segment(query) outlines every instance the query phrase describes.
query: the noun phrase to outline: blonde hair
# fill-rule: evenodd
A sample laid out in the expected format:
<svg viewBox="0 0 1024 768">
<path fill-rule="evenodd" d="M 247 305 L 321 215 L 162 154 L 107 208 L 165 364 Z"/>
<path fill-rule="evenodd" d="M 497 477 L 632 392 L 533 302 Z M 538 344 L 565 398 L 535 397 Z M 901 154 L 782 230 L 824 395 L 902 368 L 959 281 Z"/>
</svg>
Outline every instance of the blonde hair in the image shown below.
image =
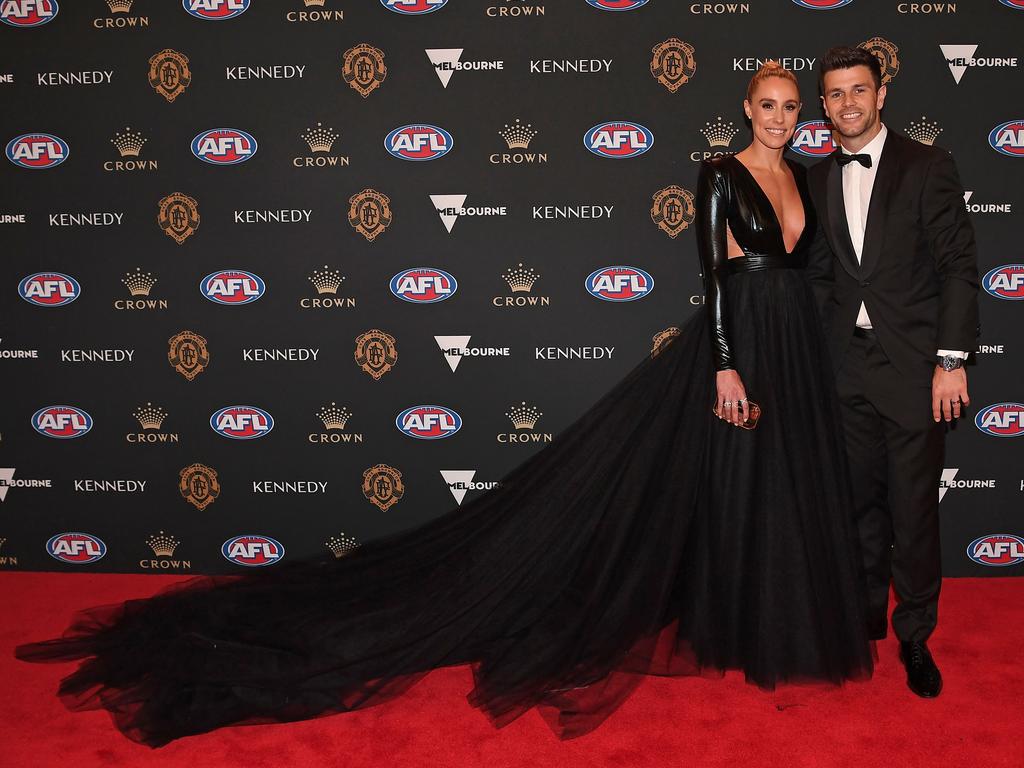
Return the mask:
<svg viewBox="0 0 1024 768">
<path fill-rule="evenodd" d="M 793 72 L 785 68 L 778 62 L 774 60 L 767 60 L 750 79 L 746 94 L 747 101 L 752 101 L 753 94 L 760 83 L 771 77 L 779 77 L 791 81 L 799 88 L 797 79 Z"/>
</svg>

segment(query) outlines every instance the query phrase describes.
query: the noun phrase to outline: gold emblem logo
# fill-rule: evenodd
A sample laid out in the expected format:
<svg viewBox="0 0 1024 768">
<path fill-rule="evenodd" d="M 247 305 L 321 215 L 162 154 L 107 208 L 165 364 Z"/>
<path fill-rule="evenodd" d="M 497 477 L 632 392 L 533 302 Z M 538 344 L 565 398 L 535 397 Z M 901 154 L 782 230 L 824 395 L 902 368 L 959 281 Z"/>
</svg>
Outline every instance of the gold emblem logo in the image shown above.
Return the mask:
<svg viewBox="0 0 1024 768">
<path fill-rule="evenodd" d="M 680 87 L 691 79 L 695 72 L 696 65 L 693 46 L 676 38 L 672 37 L 652 48 L 653 55 L 650 66 L 651 73 L 664 86 L 674 93 Z"/>
<path fill-rule="evenodd" d="M 221 490 L 217 477 L 216 471 L 205 465 L 196 463 L 182 469 L 179 474 L 179 490 L 182 496 L 199 510 L 203 510 L 219 496 Z"/>
<path fill-rule="evenodd" d="M 679 233 L 687 229 L 695 217 L 695 197 L 689 190 L 673 185 L 658 191 L 652 196 L 651 217 L 653 222 L 671 237 L 675 238 Z"/>
<path fill-rule="evenodd" d="M 164 96 L 168 102 L 173 102 L 187 88 L 191 81 L 191 75 L 188 65 L 188 58 L 180 53 L 168 48 L 156 54 L 149 59 L 149 83 L 157 92 Z"/>
<path fill-rule="evenodd" d="M 359 366 L 377 381 L 393 367 L 397 359 L 397 351 L 394 337 L 378 329 L 372 329 L 356 337 L 354 354 L 355 360 Z"/>
<path fill-rule="evenodd" d="M 898 73 L 900 66 L 900 62 L 897 55 L 898 49 L 892 42 L 877 36 L 861 43 L 858 47 L 870 52 L 878 58 L 881 66 L 882 85 L 888 84 Z"/>
<path fill-rule="evenodd" d="M 159 200 L 158 224 L 165 233 L 174 239 L 180 245 L 197 230 L 200 219 L 196 199 L 179 192 L 175 192 Z"/>
<path fill-rule="evenodd" d="M 392 223 L 392 213 L 390 207 L 390 201 L 387 196 L 372 189 L 367 188 L 349 198 L 349 208 L 348 217 L 349 223 L 369 241 L 371 242 Z"/>
<path fill-rule="evenodd" d="M 679 327 L 672 326 L 655 334 L 652 338 L 653 344 L 651 354 L 652 358 L 658 355 L 675 337 L 679 335 L 681 331 Z"/>
<path fill-rule="evenodd" d="M 343 67 L 342 74 L 344 81 L 357 91 L 365 98 L 382 83 L 387 74 L 383 51 L 364 42 L 345 51 L 343 55 Z"/>
<path fill-rule="evenodd" d="M 191 381 L 206 368 L 210 359 L 206 338 L 187 330 L 179 333 L 169 339 L 168 360 L 173 367 L 187 379 Z"/>
<path fill-rule="evenodd" d="M 332 535 L 325 543 L 336 558 L 340 558 L 360 546 L 354 537 L 341 532 L 336 536 Z"/>
<path fill-rule="evenodd" d="M 401 499 L 404 494 L 404 485 L 401 479 L 401 473 L 395 468 L 382 464 L 378 464 L 364 471 L 363 476 L 362 490 L 365 497 L 384 511 Z"/>
</svg>

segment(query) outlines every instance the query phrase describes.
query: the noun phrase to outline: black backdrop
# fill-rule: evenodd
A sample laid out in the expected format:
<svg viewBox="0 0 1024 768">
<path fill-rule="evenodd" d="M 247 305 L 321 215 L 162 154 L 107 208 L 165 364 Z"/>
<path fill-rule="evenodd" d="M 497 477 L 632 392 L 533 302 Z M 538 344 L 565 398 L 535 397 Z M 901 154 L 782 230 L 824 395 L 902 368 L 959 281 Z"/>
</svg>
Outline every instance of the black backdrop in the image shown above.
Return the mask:
<svg viewBox="0 0 1024 768">
<path fill-rule="evenodd" d="M 1021 390 L 1019 218 L 1022 171 L 1021 45 L 1024 11 L 1016 0 L 912 4 L 890 0 L 753 0 L 747 3 L 452 0 L 377 2 L 3 0 L 0 29 L 3 162 L 0 202 L 0 568 L 221 573 L 331 548 L 338 555 L 362 541 L 420 523 L 475 495 L 551 440 L 652 349 L 653 338 L 698 312 L 703 295 L 688 209 L 699 158 L 746 146 L 741 100 L 748 78 L 765 57 L 797 70 L 804 101 L 801 121 L 821 120 L 817 62 L 828 45 L 869 43 L 891 65 L 886 125 L 951 150 L 959 162 L 989 290 L 981 295 L 983 347 L 969 375 L 974 414 L 950 438 L 941 506 L 945 573 L 949 575 L 1018 575 L 1024 486 Z M 263 436 L 235 440 L 210 428 L 214 412 L 235 407 L 219 425 Z M 799 134 L 807 149 L 823 148 L 813 124 Z M 169 360 L 169 340 L 187 330 L 188 336 Z"/>
</svg>

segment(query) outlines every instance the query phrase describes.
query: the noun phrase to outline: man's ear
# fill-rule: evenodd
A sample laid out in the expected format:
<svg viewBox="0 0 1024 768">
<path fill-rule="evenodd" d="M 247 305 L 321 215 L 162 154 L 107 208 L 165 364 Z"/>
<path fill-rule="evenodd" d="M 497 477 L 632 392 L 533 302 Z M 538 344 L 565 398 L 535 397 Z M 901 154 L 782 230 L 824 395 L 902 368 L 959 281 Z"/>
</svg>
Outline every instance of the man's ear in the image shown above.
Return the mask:
<svg viewBox="0 0 1024 768">
<path fill-rule="evenodd" d="M 880 110 L 883 107 L 887 92 L 887 85 L 882 85 L 878 90 L 876 100 L 876 108 Z"/>
</svg>

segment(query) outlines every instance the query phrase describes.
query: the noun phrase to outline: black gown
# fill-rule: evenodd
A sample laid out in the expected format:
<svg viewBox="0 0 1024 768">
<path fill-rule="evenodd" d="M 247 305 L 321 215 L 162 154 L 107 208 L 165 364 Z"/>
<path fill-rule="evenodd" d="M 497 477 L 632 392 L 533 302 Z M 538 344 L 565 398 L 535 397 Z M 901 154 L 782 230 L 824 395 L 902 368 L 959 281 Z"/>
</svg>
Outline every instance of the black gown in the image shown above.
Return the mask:
<svg viewBox="0 0 1024 768">
<path fill-rule="evenodd" d="M 30 662 L 84 661 L 62 681 L 58 693 L 68 710 L 107 709 L 125 736 L 152 747 L 224 726 L 302 720 L 378 704 L 402 692 L 434 668 L 469 663 L 475 684 L 466 697 L 499 728 L 534 707 L 561 740 L 596 729 L 647 675 L 717 675 L 734 668 L 765 690 L 783 682 L 822 681 L 835 684 L 871 676 L 874 651 L 865 632 L 859 566 L 837 397 L 811 288 L 801 267 L 817 226 L 802 166 L 791 162 L 805 209 L 806 228 L 793 252 L 788 254 L 770 201 L 738 159 L 726 157 L 702 163 L 699 180 L 697 234 L 708 304 L 543 449 L 507 473 L 499 486 L 412 530 L 366 542 L 346 555 L 290 561 L 240 575 L 191 577 L 149 597 L 79 610 L 62 637 L 19 645 L 15 656 Z M 742 430 L 712 415 L 715 369 L 735 367 L 763 413 L 756 430 Z M 725 222 L 747 256 L 725 260 Z"/>
</svg>

